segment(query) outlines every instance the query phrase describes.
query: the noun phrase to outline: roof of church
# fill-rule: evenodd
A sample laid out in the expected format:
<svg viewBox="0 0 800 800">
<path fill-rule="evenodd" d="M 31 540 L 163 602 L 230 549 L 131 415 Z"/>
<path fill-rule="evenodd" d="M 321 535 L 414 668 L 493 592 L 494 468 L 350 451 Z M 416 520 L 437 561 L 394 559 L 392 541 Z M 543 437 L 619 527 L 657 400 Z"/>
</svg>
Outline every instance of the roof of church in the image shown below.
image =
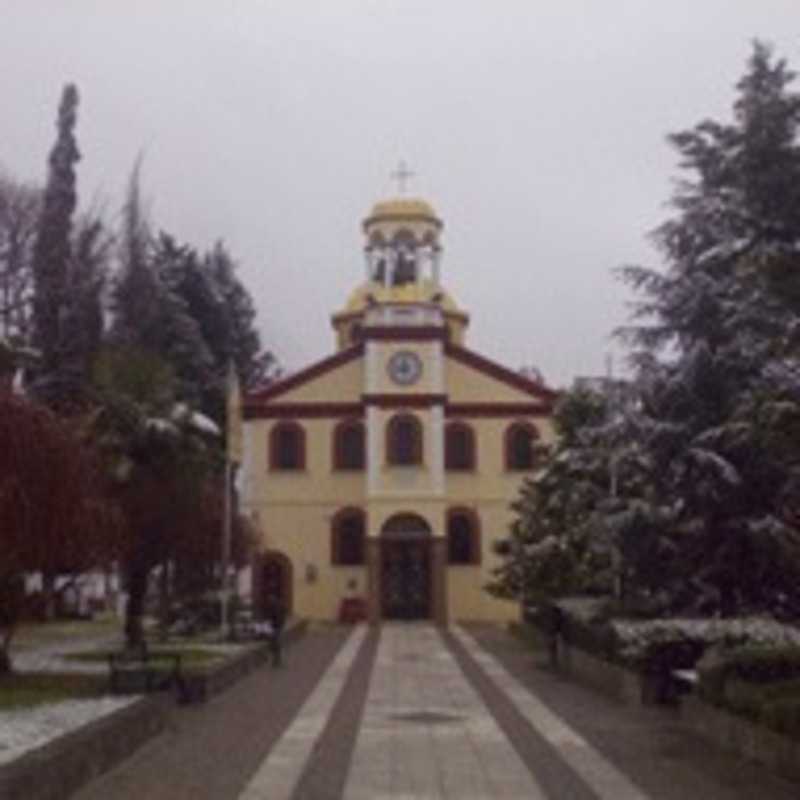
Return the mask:
<svg viewBox="0 0 800 800">
<path fill-rule="evenodd" d="M 428 202 L 420 198 L 402 197 L 398 197 L 376 202 L 364 222 L 365 226 L 384 220 L 393 221 L 404 219 L 410 220 L 423 219 L 432 222 L 441 227 L 441 222 L 433 208 Z"/>
<path fill-rule="evenodd" d="M 388 286 L 372 281 L 364 282 L 351 293 L 342 312 L 347 315 L 362 312 L 370 305 L 374 303 L 385 304 L 397 304 L 430 303 L 438 305 L 447 313 L 464 314 L 455 301 L 442 287 L 429 280 L 424 280 L 418 283 L 408 283 L 396 286 Z"/>
<path fill-rule="evenodd" d="M 505 384 L 514 387 L 543 403 L 541 413 L 550 413 L 558 392 L 542 383 L 533 380 L 467 348 L 448 342 L 445 346 L 445 355 Z M 320 360 L 293 374 L 284 377 L 272 383 L 253 389 L 247 393 L 244 399 L 244 407 L 252 412 L 259 406 L 328 372 L 363 356 L 364 352 L 364 343 L 360 343 Z"/>
</svg>

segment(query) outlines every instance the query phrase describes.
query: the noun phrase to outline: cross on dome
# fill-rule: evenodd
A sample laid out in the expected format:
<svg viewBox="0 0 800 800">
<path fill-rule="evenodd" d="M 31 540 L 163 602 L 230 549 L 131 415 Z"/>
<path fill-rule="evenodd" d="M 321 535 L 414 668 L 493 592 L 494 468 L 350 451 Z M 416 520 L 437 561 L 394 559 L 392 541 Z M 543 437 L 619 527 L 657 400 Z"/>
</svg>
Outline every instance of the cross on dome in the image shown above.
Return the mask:
<svg viewBox="0 0 800 800">
<path fill-rule="evenodd" d="M 409 179 L 416 176 L 416 173 L 410 170 L 405 161 L 401 159 L 396 170 L 391 173 L 390 177 L 398 182 L 398 190 L 399 194 L 405 194 L 406 184 Z"/>
</svg>

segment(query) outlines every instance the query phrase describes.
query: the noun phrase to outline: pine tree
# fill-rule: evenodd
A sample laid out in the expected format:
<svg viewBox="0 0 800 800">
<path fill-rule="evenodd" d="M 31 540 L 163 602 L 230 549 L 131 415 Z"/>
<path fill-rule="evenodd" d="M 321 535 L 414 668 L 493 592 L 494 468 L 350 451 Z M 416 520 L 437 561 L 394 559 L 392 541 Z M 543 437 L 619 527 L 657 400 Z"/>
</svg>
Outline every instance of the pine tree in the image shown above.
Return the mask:
<svg viewBox="0 0 800 800">
<path fill-rule="evenodd" d="M 559 439 L 554 449 L 540 451 L 540 468 L 536 476 L 525 480 L 512 507 L 514 516 L 509 539 L 499 547 L 500 565 L 494 572 L 489 590 L 498 596 L 518 598 L 529 604 L 602 585 L 609 561 L 607 549 L 598 534 L 598 513 L 609 494 L 608 452 L 596 446 L 594 433 L 605 420 L 606 409 L 604 399 L 593 393 L 575 391 L 563 394 L 554 413 L 554 422 Z"/>
<path fill-rule="evenodd" d="M 205 386 L 210 380 L 211 357 L 198 324 L 180 293 L 182 274 L 188 260 L 193 258 L 190 249 L 178 246 L 173 238 L 163 233 L 155 240 L 151 237 L 142 211 L 139 187 L 139 165 L 132 173 L 124 214 L 124 226 L 120 256 L 121 268 L 114 287 L 112 303 L 113 319 L 110 334 L 111 345 L 151 353 L 167 362 L 175 372 L 179 383 L 178 396 L 182 401 L 198 404 Z"/>
<path fill-rule="evenodd" d="M 222 243 L 218 242 L 205 259 L 205 268 L 212 277 L 214 284 L 223 304 L 228 334 L 225 342 L 224 353 L 221 349 L 218 355 L 226 365 L 228 360 L 232 360 L 236 366 L 239 377 L 244 386 L 251 387 L 270 378 L 276 369 L 276 362 L 272 354 L 261 349 L 260 337 L 256 327 L 256 310 L 251 296 L 236 274 L 236 264 Z"/>
<path fill-rule="evenodd" d="M 67 282 L 71 255 L 72 220 L 77 201 L 75 168 L 80 156 L 74 133 L 77 120 L 78 92 L 74 84 L 68 84 L 63 90 L 58 115 L 56 142 L 49 156 L 49 170 L 38 227 L 33 263 L 35 286 L 33 305 L 36 344 L 41 352 L 41 373 L 39 384 L 47 395 L 53 396 L 53 387 L 57 385 L 65 342 L 62 324 L 68 286 Z"/>
<path fill-rule="evenodd" d="M 764 45 L 756 43 L 745 75 L 740 81 L 731 124 L 708 120 L 670 137 L 690 177 L 680 182 L 672 202 L 677 214 L 655 231 L 655 241 L 668 263 L 665 273 L 633 266 L 622 274 L 645 298 L 637 312 L 643 321 L 623 333 L 634 344 L 643 441 L 648 461 L 647 517 L 671 516 L 672 538 L 684 573 L 672 588 L 675 605 L 732 613 L 752 609 L 784 610 L 799 601 L 800 531 L 784 510 L 795 506 L 800 455 L 795 448 L 776 447 L 782 436 L 796 428 L 800 413 L 797 375 L 798 303 L 790 294 L 780 291 L 787 264 L 800 266 L 800 150 L 797 143 L 800 97 L 788 88 L 794 76 Z"/>
<path fill-rule="evenodd" d="M 64 342 L 62 368 L 78 392 L 89 383 L 94 362 L 102 346 L 104 333 L 104 293 L 112 244 L 112 240 L 98 217 L 85 217 L 80 223 L 75 238 L 72 256 L 69 266 L 69 290 L 65 300 L 62 325 Z"/>
</svg>

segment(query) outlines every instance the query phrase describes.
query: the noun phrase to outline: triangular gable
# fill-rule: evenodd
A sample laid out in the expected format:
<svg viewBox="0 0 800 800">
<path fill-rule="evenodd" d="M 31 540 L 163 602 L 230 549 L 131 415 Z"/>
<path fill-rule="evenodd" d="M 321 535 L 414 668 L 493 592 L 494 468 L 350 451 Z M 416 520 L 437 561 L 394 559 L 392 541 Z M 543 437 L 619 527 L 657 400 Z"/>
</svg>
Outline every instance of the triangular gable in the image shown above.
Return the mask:
<svg viewBox="0 0 800 800">
<path fill-rule="evenodd" d="M 283 402 L 294 398 L 288 396 L 294 394 L 297 390 L 321 379 L 333 371 L 359 359 L 363 355 L 364 349 L 361 343 L 350 348 L 338 352 L 315 363 L 295 373 L 268 385 L 261 389 L 257 389 L 247 394 L 244 399 L 244 406 L 249 407 L 255 407 L 267 405 L 277 399 Z M 353 388 L 360 397 L 361 388 L 360 384 Z"/>
<path fill-rule="evenodd" d="M 550 409 L 558 395 L 555 391 L 473 351 L 450 342 L 446 346 L 446 356 L 453 365 L 448 376 L 448 394 L 451 402 L 479 402 L 483 400 L 497 402 L 518 402 L 534 400 Z"/>
</svg>

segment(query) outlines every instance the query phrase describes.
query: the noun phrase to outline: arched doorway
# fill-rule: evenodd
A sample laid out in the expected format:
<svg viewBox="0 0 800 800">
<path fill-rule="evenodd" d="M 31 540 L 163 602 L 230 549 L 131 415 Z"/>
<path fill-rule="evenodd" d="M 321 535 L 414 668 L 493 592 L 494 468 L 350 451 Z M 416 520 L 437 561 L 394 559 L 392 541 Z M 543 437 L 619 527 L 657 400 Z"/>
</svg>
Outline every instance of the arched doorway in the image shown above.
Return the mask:
<svg viewBox="0 0 800 800">
<path fill-rule="evenodd" d="M 430 553 L 431 529 L 423 518 L 414 514 L 400 514 L 389 519 L 383 527 L 381 534 L 380 584 L 381 590 L 381 612 L 384 619 L 406 620 L 431 618 L 431 557 Z"/>
<path fill-rule="evenodd" d="M 256 595 L 256 600 L 259 616 L 263 618 L 270 605 L 270 599 L 275 598 L 280 600 L 288 614 L 292 613 L 292 599 L 293 572 L 291 562 L 287 556 L 277 551 L 270 551 L 261 556 L 257 571 L 258 588 Z"/>
</svg>

